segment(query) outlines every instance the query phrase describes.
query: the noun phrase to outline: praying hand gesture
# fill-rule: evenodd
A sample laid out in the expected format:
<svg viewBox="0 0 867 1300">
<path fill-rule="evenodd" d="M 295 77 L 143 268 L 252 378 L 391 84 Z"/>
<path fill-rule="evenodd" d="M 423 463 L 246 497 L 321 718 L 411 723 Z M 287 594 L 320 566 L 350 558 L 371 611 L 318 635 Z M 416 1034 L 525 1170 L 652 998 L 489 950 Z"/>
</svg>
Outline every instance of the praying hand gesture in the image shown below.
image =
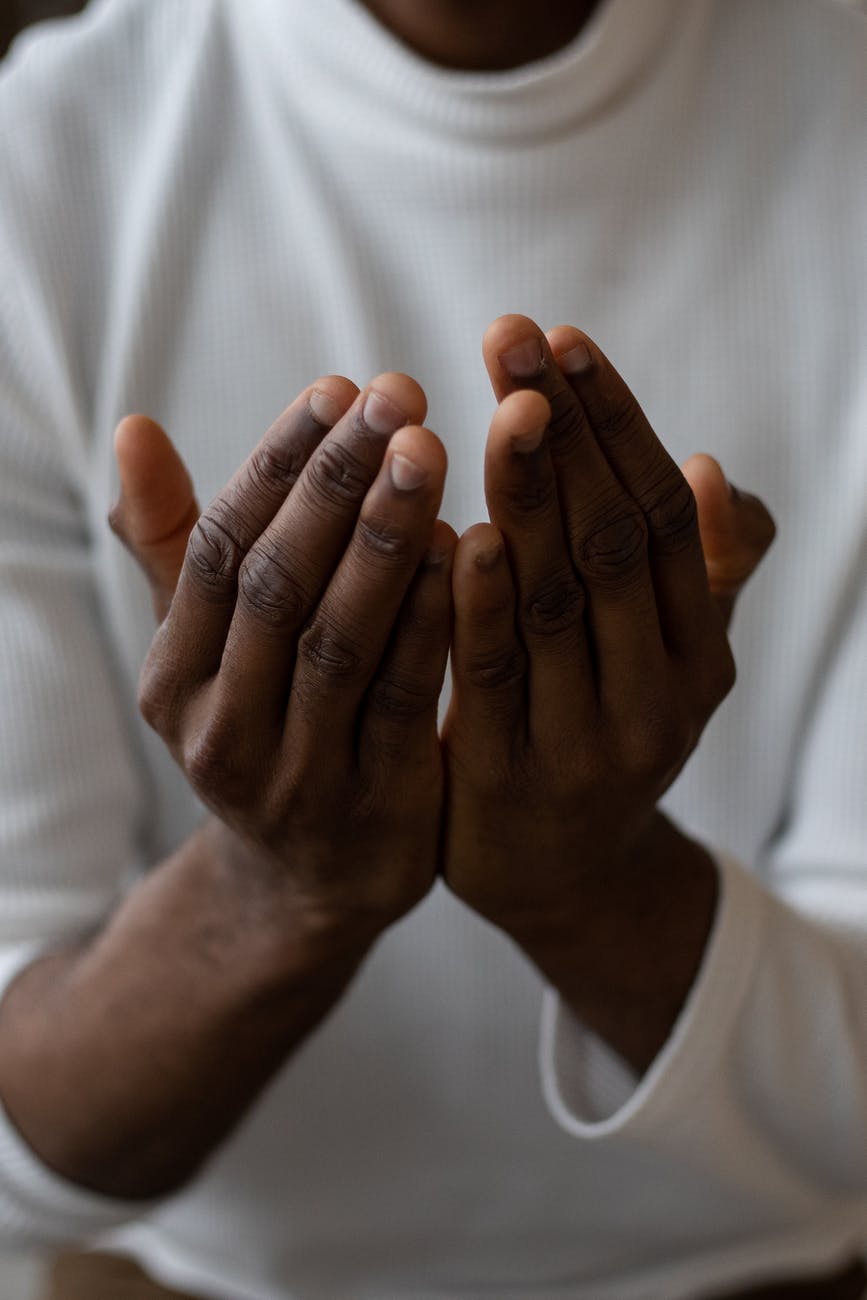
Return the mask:
<svg viewBox="0 0 867 1300">
<path fill-rule="evenodd" d="M 123 491 L 112 524 L 150 576 L 155 609 L 170 614 L 154 643 L 143 678 L 143 708 L 187 770 L 199 794 L 246 845 L 264 845 L 312 912 L 366 919 L 375 935 L 425 894 L 438 867 L 453 893 L 515 940 L 579 1014 L 639 1069 L 647 1065 L 664 1040 L 694 977 L 714 914 L 715 871 L 707 850 L 680 833 L 656 808 L 735 679 L 726 630 L 734 599 L 773 539 L 773 522 L 758 498 L 732 492 L 711 457 L 694 456 L 682 472 L 666 452 L 628 388 L 594 343 L 572 327 L 544 333 L 530 320 L 516 316 L 496 320 L 485 336 L 485 358 L 498 401 L 488 441 L 485 480 L 491 522 L 475 525 L 460 540 L 435 516 L 445 471 L 443 449 L 431 433 L 408 424 L 424 417 L 424 396 L 407 376 L 384 377 L 404 398 L 390 429 L 364 436 L 363 401 L 336 379 L 319 382 L 342 390 L 333 432 L 302 430 L 310 393 L 280 425 L 280 455 L 294 470 L 274 479 L 242 470 L 199 521 L 188 475 L 165 434 L 140 418 L 123 423 L 116 442 Z M 196 597 L 195 615 L 221 620 L 215 652 L 188 692 L 175 680 L 184 661 L 176 640 L 199 647 L 187 607 L 201 580 L 201 540 L 224 516 L 245 526 L 217 565 L 219 613 Z M 281 721 L 268 794 L 252 797 L 260 767 L 236 745 L 270 702 Z M 433 718 L 451 624 L 448 575 L 453 553 L 453 695 L 437 759 Z M 361 784 L 349 789 L 346 763 L 324 780 L 341 729 L 360 738 Z M 397 455 L 406 473 L 402 492 L 388 475 Z M 415 776 L 424 806 L 405 797 Z M 205 698 L 220 704 L 208 719 Z"/>
<path fill-rule="evenodd" d="M 579 1014 L 639 1069 L 647 1065 L 663 1042 L 695 974 L 714 912 L 715 870 L 706 850 L 681 835 L 655 808 L 685 763 L 710 717 L 734 683 L 735 668 L 725 631 L 736 591 L 754 569 L 773 537 L 771 517 L 756 498 L 731 494 L 714 460 L 697 456 L 689 465 L 696 491 L 667 453 L 626 385 L 592 341 L 575 329 L 560 328 L 547 337 L 530 319 L 502 317 L 486 332 L 484 356 L 499 401 L 487 444 L 485 483 L 491 523 L 477 525 L 460 538 L 454 572 L 453 694 L 445 729 L 449 798 L 444 875 L 454 893 L 517 941 Z"/>
</svg>

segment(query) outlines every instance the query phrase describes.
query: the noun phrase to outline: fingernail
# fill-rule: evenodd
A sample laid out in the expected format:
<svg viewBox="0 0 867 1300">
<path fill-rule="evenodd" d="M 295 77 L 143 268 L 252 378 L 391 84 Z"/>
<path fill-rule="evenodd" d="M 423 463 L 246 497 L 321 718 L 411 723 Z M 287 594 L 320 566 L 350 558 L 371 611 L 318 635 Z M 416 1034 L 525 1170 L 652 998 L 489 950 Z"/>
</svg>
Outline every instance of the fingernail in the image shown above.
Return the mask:
<svg viewBox="0 0 867 1300">
<path fill-rule="evenodd" d="M 389 462 L 389 472 L 392 483 L 396 490 L 404 492 L 413 491 L 422 485 L 428 478 L 428 471 L 400 453 L 393 453 Z"/>
<path fill-rule="evenodd" d="M 317 423 L 330 428 L 334 426 L 341 417 L 342 411 L 333 397 L 322 390 L 314 389 L 311 393 L 307 403 L 310 411 Z"/>
<path fill-rule="evenodd" d="M 499 362 L 512 378 L 526 378 L 533 377 L 539 374 L 543 367 L 543 352 L 539 339 L 534 337 L 514 346 L 498 356 Z"/>
<path fill-rule="evenodd" d="M 590 351 L 585 343 L 580 342 L 571 349 L 557 358 L 558 364 L 562 371 L 568 375 L 575 375 L 590 369 L 592 362 Z"/>
<path fill-rule="evenodd" d="M 477 568 L 483 572 L 490 572 L 497 566 L 503 554 L 503 546 L 500 541 L 491 546 L 475 553 L 474 558 L 474 562 Z"/>
<path fill-rule="evenodd" d="M 362 415 L 366 425 L 374 434 L 387 434 L 395 431 L 406 423 L 406 415 L 397 405 L 384 395 L 372 389 L 368 394 L 363 406 Z"/>
<path fill-rule="evenodd" d="M 539 429 L 526 431 L 512 436 L 510 440 L 510 445 L 513 451 L 523 454 L 528 454 L 538 449 L 542 442 L 546 425 Z"/>
</svg>

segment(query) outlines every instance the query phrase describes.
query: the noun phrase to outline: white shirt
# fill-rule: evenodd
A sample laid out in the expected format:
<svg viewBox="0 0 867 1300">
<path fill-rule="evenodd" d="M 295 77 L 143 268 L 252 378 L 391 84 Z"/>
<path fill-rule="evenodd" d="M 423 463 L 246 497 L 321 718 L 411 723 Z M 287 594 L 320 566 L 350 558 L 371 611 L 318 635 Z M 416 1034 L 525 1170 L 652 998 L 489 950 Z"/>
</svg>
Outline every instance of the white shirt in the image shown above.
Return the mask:
<svg viewBox="0 0 867 1300">
<path fill-rule="evenodd" d="M 640 1083 L 576 1022 L 513 946 L 440 889 L 382 939 L 341 1003 L 296 1054 L 209 1165 L 182 1193 L 144 1209 L 90 1195 L 44 1168 L 5 1119 L 0 1125 L 0 1238 L 24 1244 L 101 1238 L 135 1252 L 157 1277 L 195 1293 L 231 1300 L 461 1300 L 492 1296 L 536 1300 L 674 1300 L 835 1265 L 867 1243 L 867 529 L 867 240 L 867 26 L 861 16 L 801 0 L 606 0 L 576 42 L 554 57 L 512 72 L 482 76 L 434 69 L 405 49 L 352 0 L 100 0 L 79 19 L 23 36 L 0 75 L 0 933 L 4 983 L 42 948 L 104 918 L 133 879 L 188 837 L 203 813 L 162 744 L 137 715 L 134 684 L 153 631 L 145 582 L 104 522 L 116 489 L 110 436 L 121 414 L 143 409 L 166 425 L 192 470 L 203 502 L 217 492 L 279 410 L 315 376 L 340 370 L 362 383 L 384 369 L 405 369 L 423 383 L 451 462 L 443 514 L 459 529 L 484 516 L 481 455 L 493 403 L 478 348 L 484 326 L 504 310 L 587 328 L 624 374 L 674 457 L 709 450 L 738 484 L 765 497 L 778 521 L 779 540 L 739 603 L 732 635 L 740 679 L 664 804 L 673 819 L 716 852 L 723 889 L 717 919 L 696 984 L 669 1041 Z"/>
</svg>

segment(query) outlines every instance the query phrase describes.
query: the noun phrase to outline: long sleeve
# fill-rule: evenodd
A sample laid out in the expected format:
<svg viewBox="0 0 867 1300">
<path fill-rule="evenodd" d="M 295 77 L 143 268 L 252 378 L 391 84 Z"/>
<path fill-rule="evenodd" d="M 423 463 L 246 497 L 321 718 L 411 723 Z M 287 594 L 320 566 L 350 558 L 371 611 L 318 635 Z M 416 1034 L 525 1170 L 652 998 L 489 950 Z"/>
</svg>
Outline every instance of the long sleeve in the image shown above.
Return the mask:
<svg viewBox="0 0 867 1300">
<path fill-rule="evenodd" d="M 428 66 L 353 0 L 95 1 L 64 27 L 23 35 L 0 76 L 0 298 L 0 985 L 42 949 L 101 922 L 136 871 L 184 842 L 200 812 L 165 747 L 135 716 L 135 678 L 152 632 L 145 583 L 104 528 L 112 493 L 111 426 L 128 410 L 148 411 L 176 440 L 204 502 L 227 480 L 280 408 L 317 375 L 340 370 L 361 382 L 390 367 L 422 381 L 451 465 L 442 513 L 460 531 L 484 516 L 484 441 L 492 400 L 477 348 L 484 326 L 505 310 L 587 327 L 627 378 L 674 458 L 708 449 L 738 484 L 765 497 L 779 523 L 779 540 L 736 613 L 738 683 L 679 781 L 674 819 L 714 850 L 721 866 L 721 908 L 697 983 L 669 1042 L 640 1082 L 546 996 L 540 1089 L 536 1055 L 541 986 L 520 953 L 438 890 L 379 944 L 344 1000 L 193 1184 L 111 1236 L 176 1289 L 205 1294 L 475 1297 L 480 1291 L 527 1300 L 678 1300 L 833 1264 L 867 1236 L 865 1176 L 865 611 L 860 607 L 865 470 L 864 37 L 863 17 L 813 0 L 606 0 L 574 46 L 539 64 L 485 77 Z M 56 1181 L 0 1119 L 0 1239 L 92 1241 L 129 1211 Z"/>
<path fill-rule="evenodd" d="M 867 600 L 862 549 L 850 576 L 851 601 L 808 721 L 784 823 L 764 861 L 745 865 L 720 848 L 721 900 L 702 968 L 672 1035 L 642 1080 L 636 1084 L 598 1041 L 584 1031 L 553 994 L 547 994 L 542 1036 L 542 1083 L 552 1114 L 579 1141 L 601 1143 L 626 1173 L 650 1146 L 659 1162 L 661 1197 L 694 1209 L 692 1223 L 681 1220 L 679 1230 L 691 1250 L 712 1248 L 717 1231 L 709 1231 L 708 1203 L 715 1203 L 714 1225 L 728 1241 L 802 1238 L 805 1261 L 816 1262 L 818 1241 L 831 1259 L 862 1249 L 867 1236 L 867 743 Z M 703 1193 L 696 1198 L 683 1194 L 699 1174 Z"/>
<path fill-rule="evenodd" d="M 118 688 L 92 577 L 89 536 L 77 489 L 74 438 L 76 410 L 45 319 L 23 293 L 14 300 L 15 270 L 7 261 L 0 276 L 0 996 L 16 974 L 42 951 L 98 925 L 115 904 L 129 873 L 138 868 L 137 841 L 143 785 L 118 702 Z M 55 1177 L 34 1158 L 0 1109 L 0 1243 L 29 1244 L 82 1236 L 129 1216 L 129 1207 L 89 1195 Z"/>
</svg>

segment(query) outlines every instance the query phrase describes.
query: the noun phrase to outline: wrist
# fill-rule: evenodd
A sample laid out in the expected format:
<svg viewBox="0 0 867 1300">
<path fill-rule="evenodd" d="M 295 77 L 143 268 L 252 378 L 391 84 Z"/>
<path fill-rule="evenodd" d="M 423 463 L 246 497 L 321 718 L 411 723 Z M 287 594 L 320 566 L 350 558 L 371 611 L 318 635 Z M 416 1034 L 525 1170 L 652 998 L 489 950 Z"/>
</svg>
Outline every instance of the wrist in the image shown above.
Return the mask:
<svg viewBox="0 0 867 1300">
<path fill-rule="evenodd" d="M 641 1072 L 648 1066 L 668 1037 L 698 972 L 715 916 L 719 878 L 714 860 L 704 847 L 681 832 L 662 813 L 656 813 L 643 836 L 635 842 L 628 856 L 588 871 L 574 897 L 556 909 L 514 920 L 505 929 L 561 995 L 578 1017 Z"/>
<path fill-rule="evenodd" d="M 134 1199 L 162 1195 L 179 1187 L 231 1128 L 261 1088 L 338 1001 L 374 939 L 318 922 L 301 908 L 290 906 L 249 850 L 245 859 L 218 824 L 207 822 L 140 881 L 95 936 L 79 948 L 48 955 L 27 968 L 8 991 L 0 1009 L 0 1090 L 6 1110 L 26 1141 L 43 1161 L 70 1181 L 104 1194 Z"/>
<path fill-rule="evenodd" d="M 355 970 L 387 925 L 378 917 L 354 914 L 342 909 L 320 906 L 316 900 L 304 896 L 297 888 L 290 867 L 255 847 L 215 817 L 209 817 L 194 834 L 199 846 L 192 862 L 207 875 L 207 887 L 218 894 L 224 914 L 233 918 L 233 927 L 251 963 L 258 965 L 266 982 L 294 984 L 297 980 L 341 984 Z"/>
</svg>

